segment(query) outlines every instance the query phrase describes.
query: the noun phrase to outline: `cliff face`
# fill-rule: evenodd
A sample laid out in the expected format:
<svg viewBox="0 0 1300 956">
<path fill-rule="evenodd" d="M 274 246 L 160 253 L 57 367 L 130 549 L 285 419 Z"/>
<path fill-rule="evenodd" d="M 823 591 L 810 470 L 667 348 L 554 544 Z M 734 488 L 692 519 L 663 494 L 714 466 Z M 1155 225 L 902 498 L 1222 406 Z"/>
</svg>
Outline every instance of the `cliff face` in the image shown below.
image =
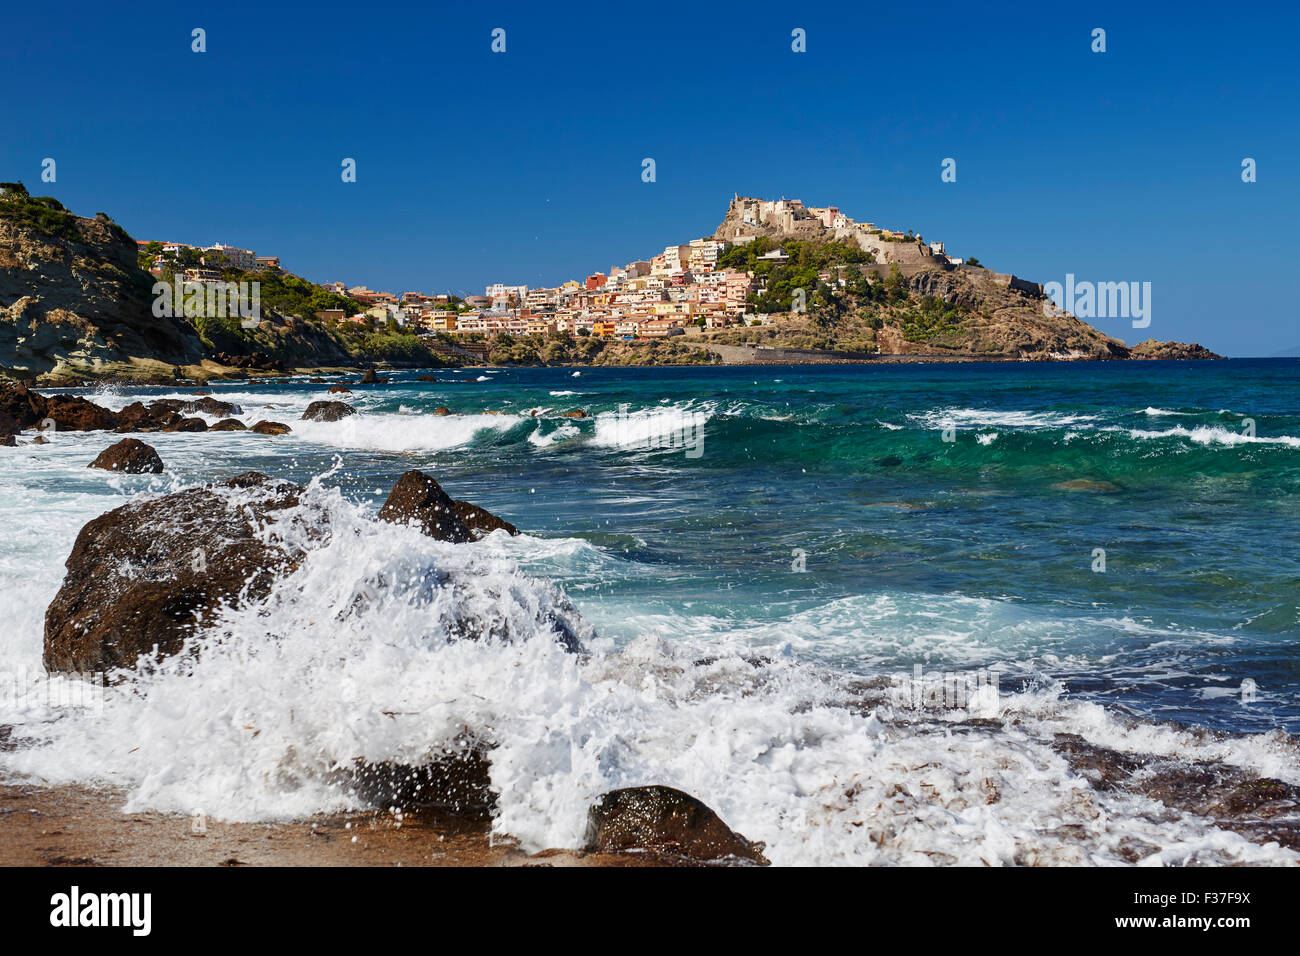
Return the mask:
<svg viewBox="0 0 1300 956">
<path fill-rule="evenodd" d="M 1127 359 L 1129 350 L 1122 341 L 1105 334 L 1073 316 L 1044 314 L 1045 297 L 1029 284 L 1012 284 L 1011 277 L 976 268 L 944 267 L 934 263 L 910 272 L 906 280 L 909 293 L 915 298 L 933 297 L 966 310 L 958 326 L 921 340 L 905 326 L 892 324 L 887 312 L 886 325 L 876 334 L 883 353 L 900 354 L 945 354 L 994 355 L 1033 359 Z"/>
<path fill-rule="evenodd" d="M 10 188 L 0 198 L 0 370 L 24 377 L 53 372 L 94 372 L 107 365 L 129 362 L 132 357 L 146 357 L 173 364 L 199 362 L 203 349 L 192 329 L 177 321 L 152 315 L 151 277 L 138 268 L 135 242 L 119 227 L 104 218 L 88 219 L 69 214 L 56 204 L 45 207 Z"/>
</svg>

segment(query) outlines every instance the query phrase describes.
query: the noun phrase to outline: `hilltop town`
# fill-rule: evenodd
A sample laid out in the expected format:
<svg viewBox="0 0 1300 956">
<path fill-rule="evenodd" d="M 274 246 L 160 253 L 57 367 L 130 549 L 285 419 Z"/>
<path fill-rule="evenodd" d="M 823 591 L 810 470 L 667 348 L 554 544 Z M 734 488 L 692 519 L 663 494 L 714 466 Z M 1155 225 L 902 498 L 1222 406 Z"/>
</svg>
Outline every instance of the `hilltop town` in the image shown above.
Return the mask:
<svg viewBox="0 0 1300 956">
<path fill-rule="evenodd" d="M 480 295 L 381 291 L 337 281 L 322 283 L 323 289 L 361 305 L 355 312 L 342 308 L 315 313 L 321 321 L 352 323 L 373 329 L 391 322 L 422 332 L 478 337 L 499 335 L 532 336 L 565 333 L 631 340 L 685 335 L 689 329 L 709 330 L 773 325 L 777 313 L 791 311 L 791 296 L 779 301 L 765 301 L 772 269 L 790 264 L 790 255 L 781 248 L 763 246 L 748 269 L 736 267 L 744 258 L 729 254 L 765 237 L 843 244 L 842 263 L 962 266 L 963 259 L 946 256 L 943 242 L 924 244 L 920 237 L 855 222 L 836 207 L 806 207 L 799 199 L 767 201 L 736 196 L 716 234 L 668 246 L 657 255 L 571 279 L 551 288 L 495 282 Z M 160 276 L 169 262 L 188 262 L 182 277 L 191 282 L 220 282 L 224 275 L 213 266 L 225 266 L 249 272 L 280 268 L 279 257 L 257 256 L 254 251 L 217 244 L 203 247 L 140 240 L 137 244 L 150 256 L 149 271 Z M 842 279 L 827 268 L 816 275 L 823 283 Z"/>
<path fill-rule="evenodd" d="M 12 182 L 0 199 L 0 368 L 21 375 L 124 377 L 181 373 L 197 377 L 381 364 L 417 366 L 460 364 L 695 364 L 786 361 L 1045 360 L 1213 357 L 1198 346 L 1150 341 L 1131 347 L 1068 314 L 1048 308 L 1042 285 L 947 253 L 944 243 L 854 220 L 836 207 L 734 196 L 714 233 L 669 246 L 656 254 L 542 288 L 496 281 L 478 295 L 409 291 L 395 293 L 337 281 L 315 284 L 284 269 L 280 257 L 232 245 L 132 239 L 103 213 L 92 219 L 74 216 L 51 197 L 32 197 Z M 227 311 L 221 293 L 237 284 L 254 289 L 259 299 L 252 314 Z M 158 311 L 158 290 L 175 286 L 177 309 Z"/>
</svg>

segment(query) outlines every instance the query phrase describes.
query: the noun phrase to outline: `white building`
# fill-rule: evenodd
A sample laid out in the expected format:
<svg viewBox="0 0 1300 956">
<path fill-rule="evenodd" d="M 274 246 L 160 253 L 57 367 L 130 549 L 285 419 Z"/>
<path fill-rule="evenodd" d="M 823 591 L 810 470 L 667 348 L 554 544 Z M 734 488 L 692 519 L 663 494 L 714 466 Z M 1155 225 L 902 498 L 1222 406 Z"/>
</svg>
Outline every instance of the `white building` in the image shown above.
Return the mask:
<svg viewBox="0 0 1300 956">
<path fill-rule="evenodd" d="M 254 251 L 225 245 L 218 243 L 209 247 L 205 247 L 202 251 L 206 254 L 210 253 L 225 258 L 227 266 L 244 270 L 251 270 L 257 268 L 257 258 Z"/>
</svg>

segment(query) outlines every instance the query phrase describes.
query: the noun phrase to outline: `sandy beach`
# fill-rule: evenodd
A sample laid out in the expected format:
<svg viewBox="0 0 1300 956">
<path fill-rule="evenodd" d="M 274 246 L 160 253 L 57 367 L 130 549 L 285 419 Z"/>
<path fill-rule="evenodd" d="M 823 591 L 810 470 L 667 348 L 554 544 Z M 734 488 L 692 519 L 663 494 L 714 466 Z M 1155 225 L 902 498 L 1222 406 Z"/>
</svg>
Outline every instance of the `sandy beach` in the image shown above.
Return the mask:
<svg viewBox="0 0 1300 956">
<path fill-rule="evenodd" d="M 432 811 L 407 812 L 399 816 L 380 811 L 319 817 L 295 823 L 228 823 L 206 818 L 199 834 L 192 818 L 164 813 L 122 813 L 123 794 L 77 787 L 46 788 L 24 785 L 0 784 L 0 866 L 114 867 L 119 866 L 526 866 L 685 866 L 699 863 L 652 853 L 588 853 L 560 849 L 528 855 L 511 842 L 490 838 L 488 821 L 460 818 Z"/>
</svg>

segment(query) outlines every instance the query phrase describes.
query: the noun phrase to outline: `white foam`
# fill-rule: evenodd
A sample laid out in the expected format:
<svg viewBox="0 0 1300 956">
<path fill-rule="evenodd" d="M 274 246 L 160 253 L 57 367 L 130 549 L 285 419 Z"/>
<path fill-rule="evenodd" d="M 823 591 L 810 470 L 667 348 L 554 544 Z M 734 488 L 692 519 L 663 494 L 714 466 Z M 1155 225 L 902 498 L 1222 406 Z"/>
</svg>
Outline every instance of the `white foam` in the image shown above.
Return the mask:
<svg viewBox="0 0 1300 956">
<path fill-rule="evenodd" d="M 625 415 L 622 411 L 601 412 L 597 415 L 595 432 L 591 440 L 592 444 L 605 447 L 645 448 L 689 445 L 701 438 L 706 424 L 714 412 L 713 407 L 706 404 L 696 408 L 693 403 L 628 410 Z"/>
<path fill-rule="evenodd" d="M 438 450 L 467 444 L 483 431 L 505 431 L 519 423 L 519 417 L 512 415 L 492 415 L 480 414 L 436 416 L 432 415 L 367 414 L 350 416 L 335 422 L 293 421 L 293 435 L 306 440 L 338 447 L 388 451 Z"/>
<path fill-rule="evenodd" d="M 1081 414 L 1070 414 L 1044 411 L 1004 410 L 964 408 L 949 408 L 909 414 L 909 418 L 920 421 L 926 428 L 997 426 L 1008 428 L 1060 428 L 1089 423 L 1097 420 L 1096 416 Z"/>
<path fill-rule="evenodd" d="M 574 425 L 566 423 L 551 431 L 544 431 L 540 428 L 533 430 L 528 436 L 529 443 L 537 447 L 546 447 L 576 438 L 581 434 L 579 429 Z"/>
<path fill-rule="evenodd" d="M 1190 429 L 1180 426 L 1161 431 L 1152 431 L 1137 429 L 1128 430 L 1130 437 L 1137 439 L 1158 439 L 1174 437 L 1186 438 L 1197 444 L 1206 446 L 1217 445 L 1231 446 L 1255 444 L 1269 444 L 1300 448 L 1300 437 L 1283 435 L 1279 436 L 1252 435 L 1218 426 L 1199 426 Z"/>
</svg>

